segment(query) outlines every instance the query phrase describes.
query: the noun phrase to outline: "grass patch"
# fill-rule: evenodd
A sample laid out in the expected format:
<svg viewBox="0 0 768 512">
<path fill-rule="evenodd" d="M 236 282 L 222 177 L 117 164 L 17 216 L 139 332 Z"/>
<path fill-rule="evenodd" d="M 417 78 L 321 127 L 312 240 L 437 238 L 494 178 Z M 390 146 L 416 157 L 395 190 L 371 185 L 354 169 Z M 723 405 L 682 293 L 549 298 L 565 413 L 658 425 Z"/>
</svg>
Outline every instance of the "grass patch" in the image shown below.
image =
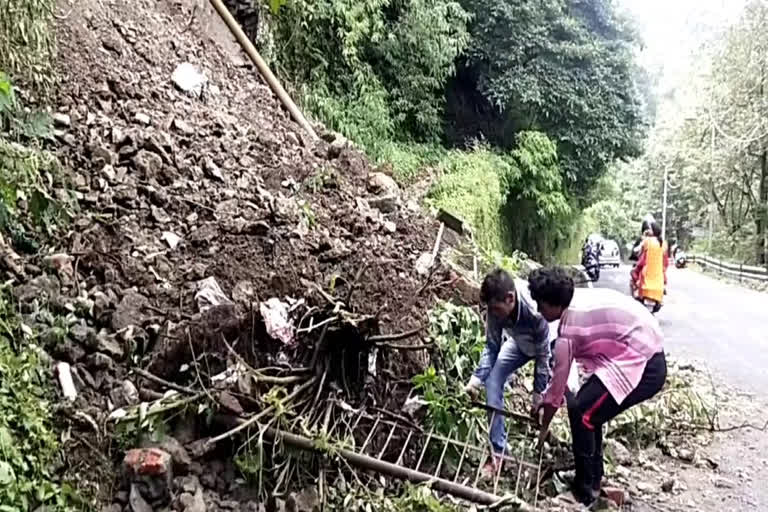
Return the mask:
<svg viewBox="0 0 768 512">
<path fill-rule="evenodd" d="M 502 180 L 504 169 L 509 169 L 509 163 L 501 156 L 483 147 L 478 147 L 469 152 L 454 150 L 447 153 L 437 166 L 439 178 L 428 194 L 428 204 L 451 212 L 460 217 L 472 227 L 476 242 L 483 248 L 489 251 L 509 252 L 507 246 L 509 223 L 501 216 L 506 200 Z"/>
<path fill-rule="evenodd" d="M 53 57 L 55 50 L 55 42 L 52 25 L 56 3 L 54 0 L 0 0 L 0 11 L 2 19 L 0 26 L 0 69 L 7 71 L 14 78 L 24 82 L 43 94 L 51 92 L 55 80 L 53 72 Z"/>
</svg>

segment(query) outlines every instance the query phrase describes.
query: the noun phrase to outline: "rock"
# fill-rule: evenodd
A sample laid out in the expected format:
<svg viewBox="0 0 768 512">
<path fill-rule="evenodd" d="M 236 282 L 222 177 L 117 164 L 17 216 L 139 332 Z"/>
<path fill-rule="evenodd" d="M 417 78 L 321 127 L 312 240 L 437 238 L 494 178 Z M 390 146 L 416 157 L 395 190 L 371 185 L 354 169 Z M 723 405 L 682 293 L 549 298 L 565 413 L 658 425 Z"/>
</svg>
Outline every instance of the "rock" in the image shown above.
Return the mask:
<svg viewBox="0 0 768 512">
<path fill-rule="evenodd" d="M 127 451 L 123 461 L 124 478 L 139 488 L 142 495 L 153 501 L 157 500 L 165 502 L 171 497 L 172 470 L 172 459 L 170 454 L 158 448 L 138 448 Z"/>
<path fill-rule="evenodd" d="M 415 268 L 416 272 L 420 275 L 428 275 L 432 264 L 432 256 L 430 252 L 425 252 L 420 255 L 415 264 Z"/>
<path fill-rule="evenodd" d="M 126 379 L 122 383 L 122 394 L 125 401 L 128 405 L 134 405 L 138 403 L 140 398 L 138 391 L 136 387 L 131 381 Z"/>
<path fill-rule="evenodd" d="M 52 328 L 45 331 L 42 335 L 42 339 L 47 349 L 54 358 L 67 362 L 73 365 L 85 358 L 86 354 L 83 348 L 67 339 L 61 340 L 58 332 L 51 335 L 51 331 L 59 330 L 59 328 Z"/>
<path fill-rule="evenodd" d="M 287 142 L 294 146 L 299 146 L 300 142 L 298 136 L 293 132 L 289 132 L 286 134 L 286 138 Z"/>
<path fill-rule="evenodd" d="M 373 197 L 368 198 L 368 203 L 371 208 L 379 209 L 382 213 L 390 213 L 396 211 L 398 207 L 398 197 L 395 195 L 387 195 L 383 196 L 379 196 Z"/>
<path fill-rule="evenodd" d="M 136 113 L 134 117 L 134 120 L 139 123 L 144 125 L 148 125 L 151 123 L 151 119 L 147 114 L 141 113 Z"/>
<path fill-rule="evenodd" d="M 29 303 L 36 299 L 40 301 L 47 302 L 53 301 L 59 297 L 61 286 L 59 280 L 55 276 L 44 274 L 33 279 L 25 284 L 18 286 L 14 289 L 14 295 L 19 302 L 24 303 Z"/>
<path fill-rule="evenodd" d="M 184 134 L 189 135 L 194 134 L 194 129 L 191 125 L 180 119 L 176 118 L 174 121 L 174 125 L 175 129 Z"/>
<path fill-rule="evenodd" d="M 717 488 L 726 489 L 732 489 L 737 487 L 736 482 L 720 476 L 715 476 L 713 479 L 714 486 Z"/>
<path fill-rule="evenodd" d="M 397 229 L 397 227 L 395 223 L 391 221 L 385 221 L 383 225 L 384 228 L 387 232 L 391 233 L 395 233 Z"/>
<path fill-rule="evenodd" d="M 603 487 L 601 491 L 605 495 L 606 499 L 611 501 L 617 505 L 617 506 L 622 507 L 628 502 L 628 497 L 626 492 L 622 489 L 615 487 Z"/>
<path fill-rule="evenodd" d="M 107 165 L 114 165 L 117 161 L 117 155 L 112 150 L 105 146 L 101 145 L 94 145 L 90 147 L 92 159 L 96 162 L 101 162 Z"/>
<path fill-rule="evenodd" d="M 292 512 L 314 512 L 320 510 L 320 499 L 317 490 L 313 487 L 308 487 L 300 493 L 291 493 L 286 501 L 286 510 Z"/>
<path fill-rule="evenodd" d="M 70 333 L 74 339 L 80 343 L 84 343 L 91 337 L 95 334 L 93 329 L 87 326 L 84 320 L 82 320 L 74 325 L 70 327 Z"/>
<path fill-rule="evenodd" d="M 604 444 L 606 450 L 613 461 L 618 464 L 625 465 L 631 465 L 633 461 L 633 458 L 630 452 L 625 446 L 615 439 L 605 439 Z"/>
<path fill-rule="evenodd" d="M 393 178 L 381 172 L 372 172 L 368 178 L 368 190 L 376 194 L 389 195 L 399 195 L 400 191 L 399 187 Z"/>
<path fill-rule="evenodd" d="M 182 238 L 174 233 L 169 231 L 163 231 L 162 236 L 161 234 L 161 239 L 166 242 L 171 249 L 175 249 L 179 244 L 181 242 Z"/>
<path fill-rule="evenodd" d="M 207 508 L 203 496 L 202 490 L 199 486 L 193 494 L 189 493 L 185 493 L 180 496 L 179 501 L 184 512 L 206 512 Z"/>
<path fill-rule="evenodd" d="M 143 497 L 138 489 L 138 485 L 132 484 L 131 486 L 129 498 L 129 504 L 132 512 L 153 512 L 152 508 L 146 501 Z"/>
<path fill-rule="evenodd" d="M 112 358 L 107 355 L 100 352 L 97 352 L 90 355 L 85 359 L 85 363 L 88 368 L 93 371 L 102 370 L 111 370 L 114 366 L 114 362 Z"/>
<path fill-rule="evenodd" d="M 205 161 L 204 170 L 206 174 L 210 177 L 218 180 L 224 182 L 224 176 L 221 170 L 215 162 L 211 158 L 207 158 Z"/>
<path fill-rule="evenodd" d="M 170 436 L 166 436 L 157 448 L 170 454 L 173 464 L 174 471 L 179 474 L 186 474 L 188 471 L 192 461 L 187 451 L 177 439 Z"/>
<path fill-rule="evenodd" d="M 186 62 L 178 65 L 172 74 L 171 78 L 173 82 L 181 91 L 192 94 L 196 96 L 200 96 L 207 81 L 206 76 L 190 63 Z"/>
<path fill-rule="evenodd" d="M 67 128 L 71 126 L 71 119 L 69 115 L 64 113 L 57 113 L 52 114 L 52 119 L 55 126 L 65 127 Z"/>
<path fill-rule="evenodd" d="M 144 306 L 148 304 L 148 299 L 134 290 L 128 289 L 112 315 L 111 324 L 113 331 L 119 331 L 131 325 L 140 326 L 142 325 L 144 317 L 141 312 Z"/>
<path fill-rule="evenodd" d="M 133 165 L 145 181 L 156 176 L 160 171 L 163 165 L 161 156 L 153 152 L 145 150 L 140 150 L 132 159 Z"/>
<path fill-rule="evenodd" d="M 106 354 L 115 359 L 121 360 L 125 355 L 124 347 L 115 339 L 115 335 L 110 334 L 105 330 L 103 329 L 97 333 L 94 333 L 91 329 L 91 335 L 89 338 L 89 346 L 94 350 Z"/>
<path fill-rule="evenodd" d="M 114 503 L 110 505 L 105 505 L 101 508 L 101 512 L 122 512 L 123 508 L 121 504 L 117 503 Z"/>
<path fill-rule="evenodd" d="M 654 485 L 647 482 L 637 482 L 636 485 L 637 490 L 643 493 L 651 493 L 655 491 L 655 487 Z"/>
<path fill-rule="evenodd" d="M 232 395 L 226 391 L 223 391 L 218 394 L 218 401 L 220 405 L 229 411 L 237 415 L 243 415 L 245 411 L 239 401 Z"/>
<path fill-rule="evenodd" d="M 677 458 L 685 462 L 694 462 L 695 458 L 695 453 L 693 450 L 686 448 L 679 448 L 677 451 Z"/>
</svg>

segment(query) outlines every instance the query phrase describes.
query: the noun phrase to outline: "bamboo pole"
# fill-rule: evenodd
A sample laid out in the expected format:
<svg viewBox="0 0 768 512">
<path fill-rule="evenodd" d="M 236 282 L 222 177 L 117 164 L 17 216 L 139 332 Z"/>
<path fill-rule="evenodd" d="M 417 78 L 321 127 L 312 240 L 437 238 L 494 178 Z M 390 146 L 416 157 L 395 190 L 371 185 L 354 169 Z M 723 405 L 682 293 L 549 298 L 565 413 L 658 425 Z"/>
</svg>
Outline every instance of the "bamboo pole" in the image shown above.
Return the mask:
<svg viewBox="0 0 768 512">
<path fill-rule="evenodd" d="M 281 102 L 288 110 L 293 118 L 315 141 L 319 138 L 312 127 L 285 90 L 244 32 L 222 1 L 223 0 L 209 0 L 236 39 L 246 53 L 264 78 L 271 89 L 277 96 Z"/>
</svg>

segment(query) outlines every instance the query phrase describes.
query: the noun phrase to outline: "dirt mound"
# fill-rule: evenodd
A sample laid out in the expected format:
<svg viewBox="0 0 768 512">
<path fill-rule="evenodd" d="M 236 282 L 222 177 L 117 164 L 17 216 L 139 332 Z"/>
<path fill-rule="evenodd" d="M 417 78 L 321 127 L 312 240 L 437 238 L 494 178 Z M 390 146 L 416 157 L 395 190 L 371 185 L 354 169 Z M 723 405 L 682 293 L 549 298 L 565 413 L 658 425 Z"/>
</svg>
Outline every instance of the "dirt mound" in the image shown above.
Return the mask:
<svg viewBox="0 0 768 512">
<path fill-rule="evenodd" d="M 17 298 L 43 329 L 38 309 L 29 306 L 44 297 L 51 309 L 75 315 L 66 335 L 50 327 L 54 358 L 71 363 L 79 395 L 74 408 L 64 407 L 75 425 L 98 434 L 89 444 L 76 435 L 70 455 L 70 471 L 105 477 L 123 457 L 100 427 L 109 415 L 135 407 L 139 400 L 161 400 L 169 388 L 186 394 L 189 384 L 213 384 L 215 374 L 231 370 L 233 361 L 268 371 L 253 374 L 257 387 L 236 398 L 224 391 L 215 392 L 217 404 L 243 418 L 263 407 L 258 398 L 269 391 L 261 384 L 299 382 L 302 374 L 312 375 L 314 403 L 330 388 L 344 392 L 345 400 L 386 405 L 403 401 L 385 382 L 371 382 L 369 370 L 392 379 L 409 379 L 408 367 L 420 358 L 391 351 L 377 358 L 374 340 L 383 333 L 418 332 L 436 298 L 451 296 L 450 278 L 440 269 L 424 272 L 425 254 L 431 253 L 439 225 L 403 201 L 392 178 L 371 168 L 365 157 L 342 138 L 316 127 L 323 139 L 314 142 L 294 123 L 202 3 L 137 1 L 67 3 L 57 27 L 59 46 L 57 67 L 61 78 L 57 124 L 58 154 L 69 171 L 80 209 L 72 230 L 58 242 L 57 275 L 42 275 L 16 288 Z M 204 482 L 210 471 L 195 461 L 193 482 L 178 481 L 191 507 L 199 501 L 200 479 L 209 492 L 231 493 L 231 480 Z M 134 488 L 122 487 L 113 509 L 141 507 Z M 202 432 L 193 433 L 176 433 L 176 438 L 192 444 Z M 94 457 L 94 449 L 115 457 Z M 96 494 L 112 499 L 104 486 Z M 205 464 L 225 464 L 215 456 Z M 231 502 L 218 508 L 237 509 Z"/>
</svg>

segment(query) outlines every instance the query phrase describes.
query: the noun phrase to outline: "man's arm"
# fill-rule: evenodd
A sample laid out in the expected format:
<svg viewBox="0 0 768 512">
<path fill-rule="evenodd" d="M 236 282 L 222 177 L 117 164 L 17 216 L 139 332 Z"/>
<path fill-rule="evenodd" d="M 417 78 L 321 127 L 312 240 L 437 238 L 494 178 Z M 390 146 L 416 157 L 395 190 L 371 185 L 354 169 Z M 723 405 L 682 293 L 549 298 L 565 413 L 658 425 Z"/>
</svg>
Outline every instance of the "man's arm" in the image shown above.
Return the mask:
<svg viewBox="0 0 768 512">
<path fill-rule="evenodd" d="M 500 349 L 501 341 L 501 323 L 492 313 L 488 312 L 486 324 L 486 344 L 481 355 L 477 368 L 473 374 L 467 387 L 478 388 L 483 386 L 495 363 Z"/>
<path fill-rule="evenodd" d="M 533 398 L 533 404 L 534 410 L 541 402 L 541 396 L 545 391 L 550 379 L 551 373 L 549 364 L 551 356 L 549 334 L 550 332 L 548 323 L 543 317 L 539 317 L 538 323 L 535 335 L 536 337 L 536 350 L 533 389 L 534 389 Z"/>
<path fill-rule="evenodd" d="M 543 403 L 554 408 L 559 408 L 562 404 L 569 374 L 573 358 L 573 351 L 572 340 L 568 338 L 558 338 L 555 344 L 554 354 L 555 364 L 553 371 L 551 382 L 543 398 Z"/>
</svg>

